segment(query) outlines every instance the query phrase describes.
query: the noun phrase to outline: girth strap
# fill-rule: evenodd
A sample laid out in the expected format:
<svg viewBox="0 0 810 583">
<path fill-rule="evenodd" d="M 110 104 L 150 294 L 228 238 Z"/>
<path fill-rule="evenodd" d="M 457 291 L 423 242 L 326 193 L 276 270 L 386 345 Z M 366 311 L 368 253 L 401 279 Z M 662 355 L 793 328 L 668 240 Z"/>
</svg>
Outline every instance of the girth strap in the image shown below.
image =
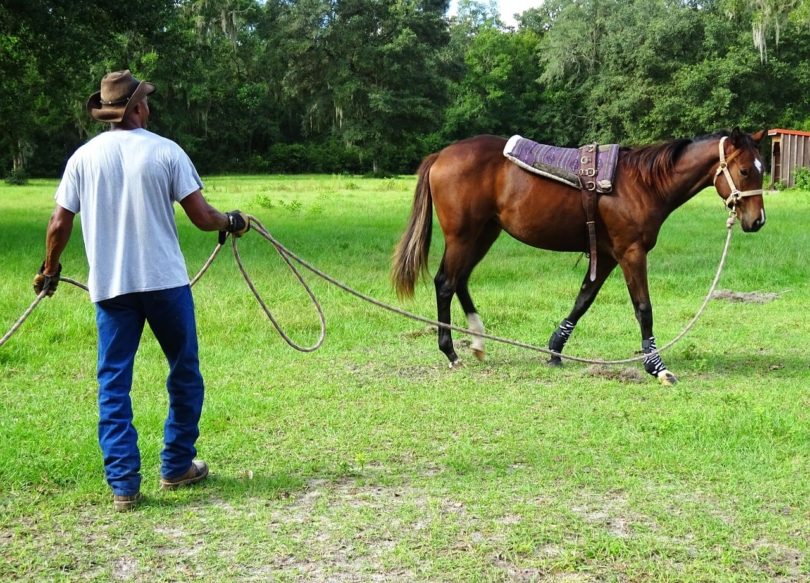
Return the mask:
<svg viewBox="0 0 810 583">
<path fill-rule="evenodd" d="M 598 157 L 599 149 L 597 144 L 588 144 L 580 148 L 580 164 L 579 179 L 582 196 L 582 202 L 586 217 L 586 225 L 588 233 L 589 249 L 589 280 L 594 282 L 596 278 L 597 258 L 595 222 L 596 192 L 596 177 L 598 165 Z"/>
</svg>

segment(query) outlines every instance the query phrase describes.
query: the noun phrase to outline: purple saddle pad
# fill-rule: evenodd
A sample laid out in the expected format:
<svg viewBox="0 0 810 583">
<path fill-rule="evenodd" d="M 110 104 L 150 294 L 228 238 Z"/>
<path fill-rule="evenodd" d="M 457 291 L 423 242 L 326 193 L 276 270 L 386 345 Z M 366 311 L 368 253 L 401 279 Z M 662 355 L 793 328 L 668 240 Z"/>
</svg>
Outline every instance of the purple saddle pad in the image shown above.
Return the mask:
<svg viewBox="0 0 810 583">
<path fill-rule="evenodd" d="M 514 134 L 508 141 L 504 149 L 504 155 L 519 166 L 531 172 L 562 182 L 578 189 L 580 188 L 579 176 L 581 152 L 575 148 L 562 148 L 538 143 Z M 615 144 L 609 145 L 600 145 L 596 181 L 596 190 L 600 193 L 608 193 L 612 191 L 615 171 L 618 160 L 619 145 Z"/>
</svg>

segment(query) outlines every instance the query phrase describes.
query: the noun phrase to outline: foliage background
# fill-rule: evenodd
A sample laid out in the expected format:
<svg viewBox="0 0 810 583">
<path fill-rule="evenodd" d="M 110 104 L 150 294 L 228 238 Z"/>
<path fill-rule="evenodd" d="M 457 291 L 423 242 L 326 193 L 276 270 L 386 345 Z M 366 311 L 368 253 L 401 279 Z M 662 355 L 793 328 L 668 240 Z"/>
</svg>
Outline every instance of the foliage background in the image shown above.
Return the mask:
<svg viewBox="0 0 810 583">
<path fill-rule="evenodd" d="M 678 137 L 689 137 L 736 125 L 748 130 L 766 127 L 810 128 L 810 36 L 806 0 L 551 0 L 521 15 L 517 28 L 504 27 L 491 3 L 461 0 L 456 17 L 447 17 L 447 0 L 137 0 L 122 4 L 106 0 L 7 0 L 0 5 L 0 172 L 57 177 L 74 148 L 104 128 L 84 112 L 84 102 L 106 72 L 126 67 L 157 85 L 150 128 L 179 142 L 190 154 L 201 172 L 412 172 L 425 153 L 474 133 L 520 134 L 545 142 L 571 146 L 593 140 L 631 145 Z"/>
</svg>

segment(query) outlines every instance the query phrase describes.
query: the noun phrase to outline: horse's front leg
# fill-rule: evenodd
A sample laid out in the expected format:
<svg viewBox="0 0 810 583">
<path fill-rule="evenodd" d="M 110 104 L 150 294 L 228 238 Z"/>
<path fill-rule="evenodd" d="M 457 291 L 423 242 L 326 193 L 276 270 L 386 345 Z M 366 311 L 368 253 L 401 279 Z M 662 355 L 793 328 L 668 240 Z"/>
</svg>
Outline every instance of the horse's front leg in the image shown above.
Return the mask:
<svg viewBox="0 0 810 583">
<path fill-rule="evenodd" d="M 653 329 L 653 313 L 648 289 L 647 268 L 647 253 L 639 247 L 632 247 L 624 254 L 620 262 L 637 319 L 640 325 L 642 342 L 642 350 L 645 355 L 644 362 L 644 368 L 650 374 L 656 377 L 665 385 L 671 385 L 676 383 L 677 379 L 666 367 L 657 350 Z"/>
<path fill-rule="evenodd" d="M 587 271 L 571 312 L 561 323 L 549 339 L 548 348 L 557 353 L 561 354 L 564 347 L 578 321 L 589 309 L 605 281 L 617 264 L 616 260 L 611 256 L 604 256 L 600 255 L 597 259 L 597 272 L 595 280 L 591 281 Z M 560 356 L 550 355 L 549 364 L 553 366 L 558 366 L 562 364 Z"/>
</svg>

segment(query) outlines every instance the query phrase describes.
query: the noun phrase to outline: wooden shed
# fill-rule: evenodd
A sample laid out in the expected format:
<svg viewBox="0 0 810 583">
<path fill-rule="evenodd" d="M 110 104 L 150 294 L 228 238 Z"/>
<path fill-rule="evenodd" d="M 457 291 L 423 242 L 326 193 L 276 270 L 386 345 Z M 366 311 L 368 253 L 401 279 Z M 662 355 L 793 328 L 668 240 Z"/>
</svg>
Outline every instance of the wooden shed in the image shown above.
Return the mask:
<svg viewBox="0 0 810 583">
<path fill-rule="evenodd" d="M 784 129 L 769 129 L 768 134 L 771 139 L 771 188 L 778 182 L 785 187 L 792 187 L 795 183 L 795 169 L 802 167 L 810 167 L 810 132 Z"/>
</svg>

